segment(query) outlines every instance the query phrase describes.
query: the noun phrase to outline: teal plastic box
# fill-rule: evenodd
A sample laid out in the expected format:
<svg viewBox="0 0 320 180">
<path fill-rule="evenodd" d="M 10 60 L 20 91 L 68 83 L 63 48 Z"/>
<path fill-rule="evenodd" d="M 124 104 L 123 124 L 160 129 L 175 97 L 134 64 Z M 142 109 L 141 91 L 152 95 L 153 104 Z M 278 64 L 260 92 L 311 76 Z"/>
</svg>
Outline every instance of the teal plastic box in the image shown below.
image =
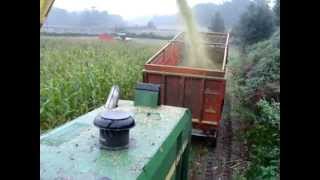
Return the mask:
<svg viewBox="0 0 320 180">
<path fill-rule="evenodd" d="M 155 107 L 159 106 L 159 105 L 160 85 L 156 84 L 144 83 L 139 83 L 136 88 L 135 91 L 134 107 L 135 106 L 144 106 L 151 107 L 155 108 Z"/>
</svg>

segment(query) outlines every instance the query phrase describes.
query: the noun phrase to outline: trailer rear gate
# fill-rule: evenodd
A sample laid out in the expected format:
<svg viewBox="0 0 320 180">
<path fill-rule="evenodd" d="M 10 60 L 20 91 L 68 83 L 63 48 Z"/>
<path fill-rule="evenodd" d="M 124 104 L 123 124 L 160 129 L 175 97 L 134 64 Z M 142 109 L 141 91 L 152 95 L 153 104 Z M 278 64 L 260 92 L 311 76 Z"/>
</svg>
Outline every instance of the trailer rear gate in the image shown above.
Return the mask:
<svg viewBox="0 0 320 180">
<path fill-rule="evenodd" d="M 175 106 L 188 107 L 192 113 L 193 128 L 202 131 L 201 134 L 213 135 L 220 122 L 223 106 L 226 82 L 225 74 L 228 55 L 228 44 L 229 34 L 219 33 L 204 33 L 203 35 L 207 41 L 206 43 L 206 47 L 221 53 L 216 60 L 221 62 L 221 69 L 206 69 L 191 67 L 179 66 L 183 60 L 183 49 L 184 47 L 183 36 L 182 32 L 166 45 L 146 62 L 143 72 L 143 82 L 150 83 L 160 84 L 161 88 L 160 97 L 160 103 L 162 104 Z"/>
</svg>

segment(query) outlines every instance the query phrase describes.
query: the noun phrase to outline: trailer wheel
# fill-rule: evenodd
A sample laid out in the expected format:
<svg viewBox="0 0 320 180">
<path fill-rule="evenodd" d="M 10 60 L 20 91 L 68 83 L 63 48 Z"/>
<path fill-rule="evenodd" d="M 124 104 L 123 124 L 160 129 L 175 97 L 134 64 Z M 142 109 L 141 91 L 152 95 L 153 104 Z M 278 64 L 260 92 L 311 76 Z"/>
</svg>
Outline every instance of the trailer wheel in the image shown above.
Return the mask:
<svg viewBox="0 0 320 180">
<path fill-rule="evenodd" d="M 211 142 L 213 143 L 209 145 L 212 147 L 215 148 L 217 144 L 217 138 L 215 137 L 213 137 Z"/>
<path fill-rule="evenodd" d="M 210 133 L 211 135 L 209 139 L 209 146 L 215 148 L 217 143 L 217 130 L 215 129 L 210 131 L 212 132 Z"/>
<path fill-rule="evenodd" d="M 217 129 L 215 130 L 214 143 L 214 147 L 218 146 L 217 145 L 217 143 L 219 135 L 219 129 Z"/>
</svg>

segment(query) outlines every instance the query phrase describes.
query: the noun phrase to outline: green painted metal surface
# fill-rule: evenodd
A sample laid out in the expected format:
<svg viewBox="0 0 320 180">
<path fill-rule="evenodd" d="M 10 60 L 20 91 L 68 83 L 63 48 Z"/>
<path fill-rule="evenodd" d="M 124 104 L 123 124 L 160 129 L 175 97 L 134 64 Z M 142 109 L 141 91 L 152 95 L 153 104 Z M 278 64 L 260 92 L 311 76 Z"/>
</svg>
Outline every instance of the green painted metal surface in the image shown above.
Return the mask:
<svg viewBox="0 0 320 180">
<path fill-rule="evenodd" d="M 137 106 L 157 107 L 158 105 L 159 94 L 158 92 L 154 92 L 142 90 L 135 90 L 135 94 L 134 105 Z"/>
<path fill-rule="evenodd" d="M 191 132 L 191 114 L 189 110 L 184 108 L 165 106 L 160 106 L 157 108 L 139 107 L 135 107 L 132 101 L 124 101 L 120 100 L 118 109 L 133 112 L 136 121 L 136 125 L 130 132 L 130 140 L 129 149 L 117 151 L 100 150 L 98 139 L 99 135 L 98 128 L 93 126 L 93 121 L 96 115 L 101 112 L 102 108 L 97 109 L 41 136 L 40 157 L 40 175 L 41 179 L 100 179 L 107 178 L 115 180 L 140 179 L 187 179 L 187 164 L 190 144 Z"/>
</svg>

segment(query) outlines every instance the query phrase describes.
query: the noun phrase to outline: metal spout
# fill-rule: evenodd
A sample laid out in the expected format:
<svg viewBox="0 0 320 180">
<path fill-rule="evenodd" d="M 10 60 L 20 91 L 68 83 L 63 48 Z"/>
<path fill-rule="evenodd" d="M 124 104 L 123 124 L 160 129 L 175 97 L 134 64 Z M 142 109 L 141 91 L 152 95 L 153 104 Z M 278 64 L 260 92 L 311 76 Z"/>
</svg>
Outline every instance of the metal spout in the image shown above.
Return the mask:
<svg viewBox="0 0 320 180">
<path fill-rule="evenodd" d="M 109 111 L 110 110 L 111 110 L 117 107 L 118 105 L 119 98 L 120 94 L 120 90 L 119 86 L 115 85 L 113 86 L 112 87 L 108 96 L 107 101 L 105 105 L 105 109 Z"/>
</svg>

